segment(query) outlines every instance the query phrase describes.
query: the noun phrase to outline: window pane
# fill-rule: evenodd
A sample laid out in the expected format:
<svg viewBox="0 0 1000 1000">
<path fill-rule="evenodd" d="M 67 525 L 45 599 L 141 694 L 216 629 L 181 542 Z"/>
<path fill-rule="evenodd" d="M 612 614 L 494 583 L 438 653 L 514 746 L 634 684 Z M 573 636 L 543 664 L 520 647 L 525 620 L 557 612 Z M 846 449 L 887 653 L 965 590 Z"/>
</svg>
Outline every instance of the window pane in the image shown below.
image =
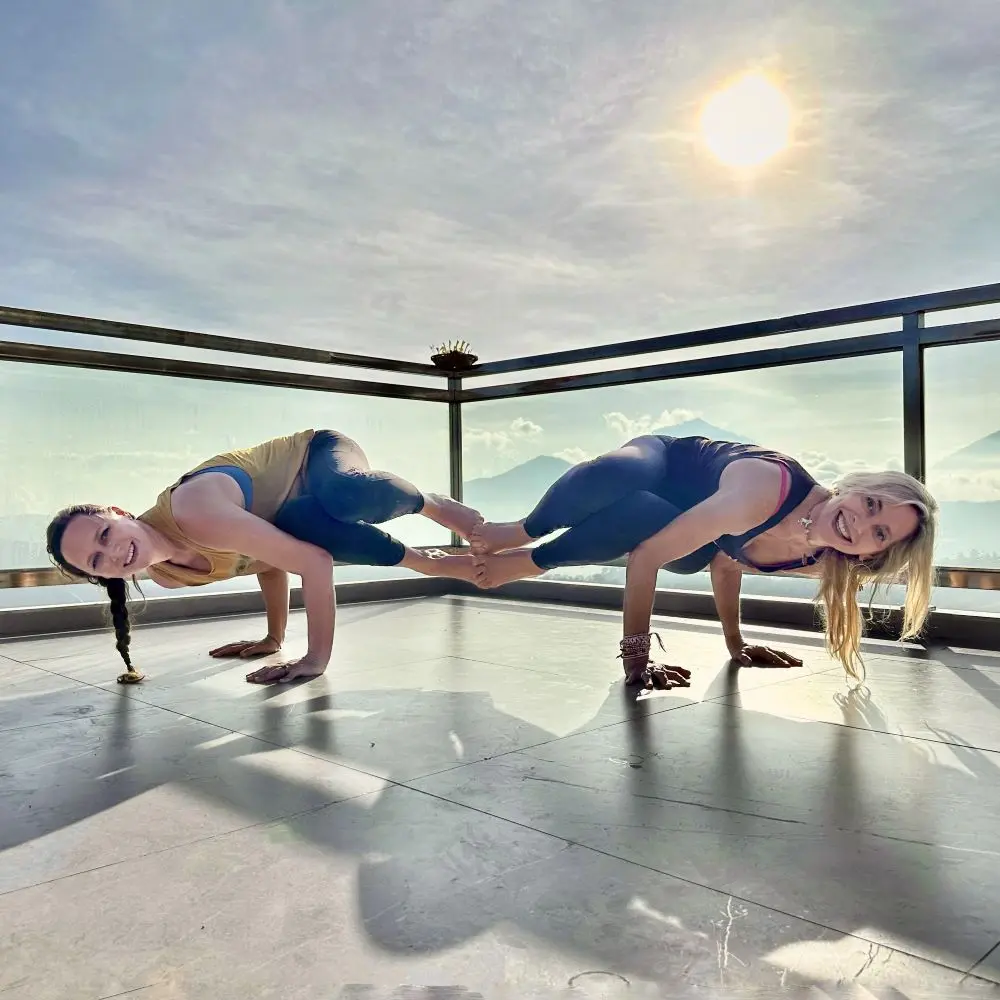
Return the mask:
<svg viewBox="0 0 1000 1000">
<path fill-rule="evenodd" d="M 680 435 L 702 434 L 713 438 L 751 441 L 792 455 L 826 484 L 844 472 L 857 468 L 902 467 L 902 408 L 900 356 L 882 355 L 756 371 L 477 403 L 464 407 L 466 500 L 494 520 L 516 519 L 526 515 L 551 483 L 573 463 L 611 450 L 634 436 L 652 431 Z M 743 593 L 780 596 L 812 597 L 816 584 L 804 579 L 746 576 Z M 623 567 L 574 567 L 548 573 L 544 579 L 624 584 Z M 684 577 L 662 572 L 658 581 L 663 588 L 710 590 L 708 573 Z"/>
<path fill-rule="evenodd" d="M 1000 569 L 1000 396 L 995 383 L 1000 366 L 1000 341 L 935 347 L 925 351 L 925 398 L 927 481 L 942 505 L 938 560 L 941 564 Z M 1000 593 L 981 594 L 978 602 L 957 590 L 942 590 L 935 595 L 938 606 L 959 609 L 1000 611 Z"/>
<path fill-rule="evenodd" d="M 359 441 L 373 466 L 397 472 L 427 491 L 449 491 L 447 407 L 439 403 L 353 396 L 302 390 L 84 370 L 0 362 L 0 569 L 49 566 L 43 531 L 53 512 L 66 505 L 81 502 L 112 503 L 138 513 L 152 505 L 160 491 L 194 465 L 229 447 L 246 446 L 309 427 L 337 429 Z M 95 587 L 66 587 L 0 591 L 0 606 L 94 600 Z M 449 544 L 450 534 L 424 517 L 405 517 L 392 522 L 389 532 L 409 544 Z M 337 569 L 337 581 L 410 576 L 405 570 L 345 566 Z M 257 586 L 253 577 L 197 588 L 198 593 Z M 193 590 L 165 591 L 144 581 L 146 595 L 191 594 Z"/>
</svg>

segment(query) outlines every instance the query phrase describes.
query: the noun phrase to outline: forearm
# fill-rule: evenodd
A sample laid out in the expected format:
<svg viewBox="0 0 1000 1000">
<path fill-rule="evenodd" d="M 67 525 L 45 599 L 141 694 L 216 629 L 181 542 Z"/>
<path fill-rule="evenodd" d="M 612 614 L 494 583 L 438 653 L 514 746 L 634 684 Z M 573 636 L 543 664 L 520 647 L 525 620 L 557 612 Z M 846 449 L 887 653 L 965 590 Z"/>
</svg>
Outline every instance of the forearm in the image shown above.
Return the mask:
<svg viewBox="0 0 1000 1000">
<path fill-rule="evenodd" d="M 623 639 L 621 655 L 623 668 L 628 682 L 639 680 L 649 663 L 649 644 L 646 638 L 649 632 L 658 570 L 659 566 L 641 554 L 633 553 L 629 558 L 626 571 L 626 581 L 623 605 Z"/>
<path fill-rule="evenodd" d="M 630 555 L 627 563 L 625 588 L 623 604 L 623 636 L 648 634 L 655 593 L 657 577 L 661 565 L 640 548 Z"/>
<path fill-rule="evenodd" d="M 281 645 L 284 641 L 287 625 L 289 602 L 289 576 L 284 570 L 271 569 L 257 574 L 264 602 L 267 622 L 267 635 Z"/>
<path fill-rule="evenodd" d="M 306 655 L 308 659 L 324 665 L 328 664 L 332 654 L 335 619 L 335 595 L 333 583 L 333 562 L 331 558 L 320 559 L 301 575 L 304 602 L 307 621 L 308 646 Z"/>
<path fill-rule="evenodd" d="M 731 647 L 735 644 L 742 644 L 740 617 L 740 596 L 742 573 L 741 568 L 725 555 L 721 554 L 713 559 L 710 570 L 714 599 L 727 647 Z"/>
</svg>

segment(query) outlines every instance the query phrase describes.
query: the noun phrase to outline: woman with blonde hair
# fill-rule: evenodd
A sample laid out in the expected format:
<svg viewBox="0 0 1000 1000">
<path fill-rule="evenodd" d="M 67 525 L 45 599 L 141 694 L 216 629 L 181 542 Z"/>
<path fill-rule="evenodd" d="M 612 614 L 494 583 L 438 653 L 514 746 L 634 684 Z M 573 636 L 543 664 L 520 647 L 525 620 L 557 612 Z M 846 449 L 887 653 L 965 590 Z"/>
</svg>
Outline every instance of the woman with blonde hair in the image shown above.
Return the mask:
<svg viewBox="0 0 1000 1000">
<path fill-rule="evenodd" d="M 627 681 L 650 687 L 688 686 L 691 673 L 683 668 L 650 662 L 650 623 L 658 570 L 692 574 L 710 568 L 716 604 L 730 655 L 736 663 L 801 664 L 792 656 L 746 643 L 739 632 L 739 591 L 742 572 L 766 573 L 785 572 L 818 578 L 826 647 L 852 677 L 860 677 L 862 622 L 857 593 L 867 584 L 907 583 L 901 639 L 917 638 L 927 619 L 933 579 L 933 551 L 938 505 L 922 483 L 901 471 L 854 472 L 841 478 L 831 490 L 820 485 L 796 460 L 759 446 L 694 437 L 644 435 L 610 453 L 575 466 L 554 483 L 531 513 L 519 522 L 478 524 L 469 539 L 477 563 L 476 582 L 480 587 L 494 587 L 563 566 L 597 564 L 628 555 L 621 650 Z M 560 529 L 568 529 L 555 538 L 530 548 L 530 543 Z"/>
</svg>

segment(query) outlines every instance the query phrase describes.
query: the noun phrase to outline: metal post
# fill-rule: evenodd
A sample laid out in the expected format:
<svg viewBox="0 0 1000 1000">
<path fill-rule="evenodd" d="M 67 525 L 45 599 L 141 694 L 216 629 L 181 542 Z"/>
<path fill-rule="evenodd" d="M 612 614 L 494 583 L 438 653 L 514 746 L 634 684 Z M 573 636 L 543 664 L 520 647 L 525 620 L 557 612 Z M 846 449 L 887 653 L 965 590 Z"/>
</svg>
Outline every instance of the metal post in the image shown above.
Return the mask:
<svg viewBox="0 0 1000 1000">
<path fill-rule="evenodd" d="M 904 467 L 906 472 L 923 482 L 926 474 L 925 435 L 925 398 L 923 347 L 920 341 L 921 331 L 924 325 L 924 313 L 911 313 L 903 316 L 903 420 L 904 442 Z"/>
<path fill-rule="evenodd" d="M 449 448 L 450 493 L 453 499 L 463 501 L 463 446 L 462 423 L 462 406 L 460 400 L 460 394 L 462 390 L 462 378 L 457 376 L 449 376 L 448 380 Z M 463 539 L 456 533 L 452 531 L 452 546 L 463 545 Z"/>
</svg>

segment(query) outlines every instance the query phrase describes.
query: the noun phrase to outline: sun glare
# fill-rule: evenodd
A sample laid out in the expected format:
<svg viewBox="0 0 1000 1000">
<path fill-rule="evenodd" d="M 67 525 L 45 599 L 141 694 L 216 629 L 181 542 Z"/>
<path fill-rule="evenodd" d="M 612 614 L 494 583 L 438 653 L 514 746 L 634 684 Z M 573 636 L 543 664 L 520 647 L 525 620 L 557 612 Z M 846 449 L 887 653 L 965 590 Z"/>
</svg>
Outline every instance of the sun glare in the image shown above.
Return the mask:
<svg viewBox="0 0 1000 1000">
<path fill-rule="evenodd" d="M 778 87 L 760 73 L 749 73 L 730 83 L 708 98 L 702 110 L 700 121 L 701 134 L 708 149 L 721 163 L 734 168 L 752 168 L 760 166 L 788 147 L 791 138 L 792 114 L 790 103 Z"/>
</svg>

